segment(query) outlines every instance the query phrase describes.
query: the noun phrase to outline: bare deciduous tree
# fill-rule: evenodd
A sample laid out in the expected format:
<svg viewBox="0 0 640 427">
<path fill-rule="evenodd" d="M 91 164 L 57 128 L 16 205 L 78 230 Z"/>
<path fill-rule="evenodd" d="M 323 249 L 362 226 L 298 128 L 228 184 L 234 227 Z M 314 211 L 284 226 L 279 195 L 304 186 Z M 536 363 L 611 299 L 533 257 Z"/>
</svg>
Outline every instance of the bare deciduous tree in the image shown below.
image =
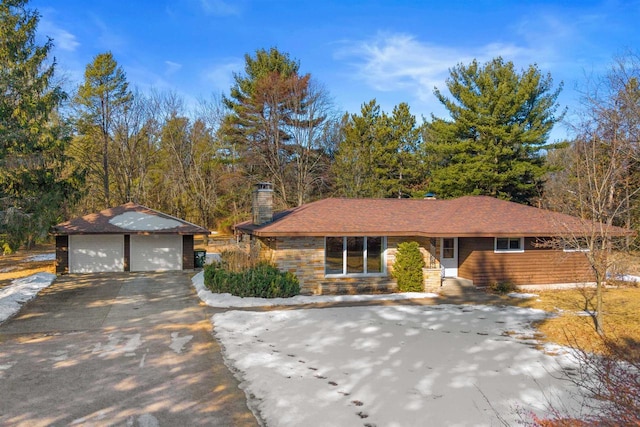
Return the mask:
<svg viewBox="0 0 640 427">
<path fill-rule="evenodd" d="M 638 185 L 640 162 L 638 138 L 640 119 L 640 63 L 637 56 L 629 55 L 618 59 L 605 77 L 589 85 L 584 93 L 582 118 L 574 127 L 576 138 L 569 146 L 551 155 L 565 168 L 551 176 L 546 193 L 547 207 L 580 217 L 583 221 L 584 231 L 580 233 L 565 233 L 563 237 L 545 244 L 583 251 L 590 264 L 596 284 L 596 304 L 593 315 L 596 331 L 603 335 L 602 312 L 602 289 L 611 272 L 612 260 L 611 253 L 617 249 L 628 249 L 631 234 L 633 212 L 638 203 L 640 192 Z"/>
</svg>

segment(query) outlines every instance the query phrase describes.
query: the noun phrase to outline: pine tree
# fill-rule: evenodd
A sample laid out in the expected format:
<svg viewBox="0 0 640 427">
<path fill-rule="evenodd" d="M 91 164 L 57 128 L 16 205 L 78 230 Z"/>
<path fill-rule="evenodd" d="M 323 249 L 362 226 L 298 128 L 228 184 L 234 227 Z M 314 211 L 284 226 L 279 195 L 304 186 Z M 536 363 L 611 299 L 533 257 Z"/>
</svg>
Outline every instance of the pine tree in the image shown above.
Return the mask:
<svg viewBox="0 0 640 427">
<path fill-rule="evenodd" d="M 360 114 L 352 114 L 344 117 L 343 138 L 338 145 L 332 170 L 335 177 L 335 186 L 338 194 L 348 197 L 377 197 L 381 198 L 398 197 L 410 197 L 419 189 L 424 180 L 424 170 L 420 148 L 422 144 L 421 129 L 406 103 L 402 103 L 395 107 L 390 117 L 382 111 L 375 99 L 362 106 Z"/>
<path fill-rule="evenodd" d="M 0 245 L 5 252 L 10 252 L 23 243 L 30 245 L 40 238 L 46 237 L 48 229 L 58 218 L 64 198 L 71 196 L 72 190 L 68 182 L 61 178 L 65 158 L 63 153 L 70 131 L 64 119 L 57 114 L 57 108 L 66 96 L 60 86 L 54 83 L 55 59 L 48 58 L 54 43 L 49 39 L 42 45 L 37 45 L 35 39 L 39 16 L 37 11 L 28 9 L 26 0 L 5 0 L 0 3 Z"/>
<path fill-rule="evenodd" d="M 221 133 L 233 151 L 240 154 L 245 175 L 253 182 L 265 180 L 273 182 L 280 204 L 286 206 L 303 203 L 313 187 L 319 186 L 325 169 L 328 128 L 331 124 L 329 98 L 321 86 L 314 85 L 309 74 L 301 75 L 299 71 L 299 63 L 275 48 L 257 50 L 255 56 L 245 55 L 245 73 L 234 75 L 235 82 L 224 102 L 230 112 L 225 118 Z"/>
<path fill-rule="evenodd" d="M 115 60 L 111 52 L 97 54 L 85 70 L 85 81 L 79 88 L 75 100 L 80 110 L 80 115 L 78 119 L 78 127 L 82 141 L 79 152 L 98 152 L 101 156 L 101 169 L 86 163 L 92 161 L 87 159 L 84 166 L 89 170 L 89 174 L 97 175 L 101 177 L 104 207 L 110 207 L 109 146 L 113 139 L 114 125 L 116 118 L 132 100 L 132 95 L 128 88 L 128 84 L 125 73 Z"/>
<path fill-rule="evenodd" d="M 433 117 L 426 133 L 427 146 L 431 156 L 431 182 L 430 189 L 442 197 L 454 197 L 469 194 L 483 194 L 523 203 L 531 203 L 533 198 L 540 195 L 544 175 L 547 171 L 543 150 L 551 147 L 547 140 L 553 125 L 563 118 L 564 113 L 555 116 L 558 106 L 556 102 L 561 88 L 553 90 L 551 75 L 543 76 L 536 66 L 530 66 L 521 72 L 517 72 L 512 62 L 505 63 L 502 58 L 497 58 L 481 66 L 475 60 L 467 66 L 461 64 L 453 68 L 447 86 L 452 98 L 448 98 L 436 88 L 435 95 L 450 113 L 451 121 Z"/>
</svg>

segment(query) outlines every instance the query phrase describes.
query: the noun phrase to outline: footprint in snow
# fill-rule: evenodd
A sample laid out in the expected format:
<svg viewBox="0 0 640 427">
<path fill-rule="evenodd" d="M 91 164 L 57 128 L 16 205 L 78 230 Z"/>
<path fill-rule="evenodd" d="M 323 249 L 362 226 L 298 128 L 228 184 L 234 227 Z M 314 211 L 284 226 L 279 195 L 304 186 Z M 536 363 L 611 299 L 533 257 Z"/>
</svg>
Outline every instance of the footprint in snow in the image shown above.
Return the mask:
<svg viewBox="0 0 640 427">
<path fill-rule="evenodd" d="M 352 400 L 354 401 L 350 402 L 356 406 L 363 406 L 363 402 L 362 402 L 358 400 Z"/>
<path fill-rule="evenodd" d="M 358 416 L 363 419 L 368 418 L 369 415 L 366 413 L 361 411 L 357 413 Z"/>
</svg>

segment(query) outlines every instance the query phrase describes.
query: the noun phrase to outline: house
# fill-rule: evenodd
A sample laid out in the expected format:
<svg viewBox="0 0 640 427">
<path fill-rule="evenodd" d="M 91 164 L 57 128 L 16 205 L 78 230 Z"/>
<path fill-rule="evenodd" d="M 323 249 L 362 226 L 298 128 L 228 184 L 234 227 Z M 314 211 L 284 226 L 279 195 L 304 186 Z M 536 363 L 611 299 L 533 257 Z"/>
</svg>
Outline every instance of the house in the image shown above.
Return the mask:
<svg viewBox="0 0 640 427">
<path fill-rule="evenodd" d="M 555 285 L 593 282 L 592 273 L 584 252 L 554 249 L 540 244 L 556 236 L 584 233 L 586 226 L 579 218 L 485 196 L 467 196 L 451 200 L 427 199 L 358 199 L 330 198 L 306 204 L 274 215 L 272 211 L 272 189 L 269 183 L 261 183 L 253 194 L 253 219 L 236 225 L 235 232 L 261 244 L 263 256 L 275 263 L 282 270 L 295 273 L 299 279 L 303 293 L 313 294 L 393 291 L 397 285 L 391 274 L 398 244 L 405 241 L 415 241 L 419 243 L 426 265 L 424 272 L 425 290 L 436 290 L 441 284 L 443 276 L 467 279 L 480 287 L 505 281 L 517 285 Z M 622 234 L 627 232 L 623 229 L 616 229 Z"/>
<path fill-rule="evenodd" d="M 56 225 L 53 229 L 56 241 L 56 270 L 57 274 L 72 273 L 185 270 L 194 268 L 194 235 L 209 235 L 208 230 L 188 222 L 131 202 L 126 204 L 70 220 Z"/>
</svg>

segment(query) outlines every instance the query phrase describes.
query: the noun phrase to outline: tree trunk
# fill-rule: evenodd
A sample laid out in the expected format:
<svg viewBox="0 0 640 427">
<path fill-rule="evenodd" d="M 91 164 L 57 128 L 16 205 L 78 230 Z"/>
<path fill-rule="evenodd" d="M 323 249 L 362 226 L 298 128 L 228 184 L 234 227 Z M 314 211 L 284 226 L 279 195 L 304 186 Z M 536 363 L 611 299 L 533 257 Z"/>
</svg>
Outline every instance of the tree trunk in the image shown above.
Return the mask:
<svg viewBox="0 0 640 427">
<path fill-rule="evenodd" d="M 602 306 L 603 308 L 602 289 L 604 284 L 601 278 L 598 278 L 596 289 L 596 305 L 595 309 L 596 311 L 594 317 L 595 328 L 598 335 L 603 336 L 604 334 L 602 325 L 603 321 Z"/>
<path fill-rule="evenodd" d="M 103 135 L 103 181 L 105 201 L 105 208 L 110 208 L 109 180 L 108 157 L 108 135 Z"/>
</svg>

